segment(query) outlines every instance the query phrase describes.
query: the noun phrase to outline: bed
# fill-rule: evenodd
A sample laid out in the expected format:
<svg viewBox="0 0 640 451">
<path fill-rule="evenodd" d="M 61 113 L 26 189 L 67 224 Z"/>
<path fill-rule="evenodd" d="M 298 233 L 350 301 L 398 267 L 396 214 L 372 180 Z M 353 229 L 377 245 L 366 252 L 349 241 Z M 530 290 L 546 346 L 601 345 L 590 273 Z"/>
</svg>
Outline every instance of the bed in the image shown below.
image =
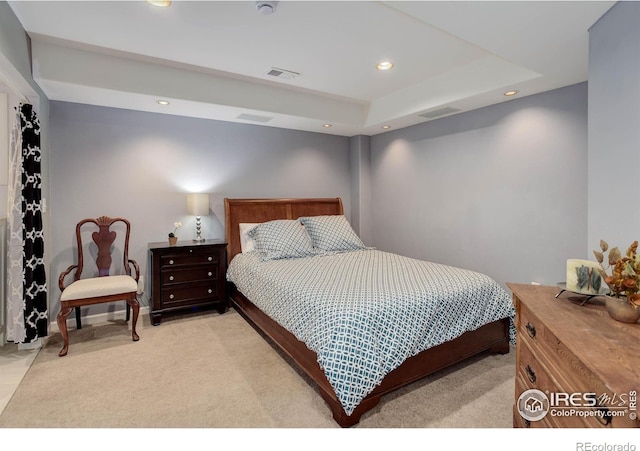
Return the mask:
<svg viewBox="0 0 640 451">
<path fill-rule="evenodd" d="M 345 220 L 341 198 L 316 198 L 312 199 L 225 199 L 225 219 L 230 300 L 234 308 L 251 324 L 269 338 L 291 358 L 293 362 L 316 383 L 320 394 L 330 408 L 335 421 L 344 428 L 358 424 L 362 415 L 376 406 L 383 395 L 479 353 L 508 353 L 513 336 L 513 307 L 509 296 L 493 281 L 482 274 L 399 256 L 363 246 L 338 250 L 316 251 L 326 243 L 313 242 L 314 253 L 264 259 L 265 253 L 242 251 L 246 237 L 240 229 L 256 224 L 291 226 L 292 220 L 303 219 L 305 236 L 325 220 Z M 429 274 L 436 271 L 439 279 L 455 279 L 458 286 L 461 279 L 480 279 L 490 287 L 464 294 L 473 297 L 489 291 L 496 308 L 482 308 L 482 319 L 469 319 L 475 324 L 453 324 L 442 319 L 441 308 L 424 307 L 420 310 L 396 313 L 404 304 L 414 306 L 415 293 L 425 291 L 419 283 L 423 272 Z M 374 292 L 380 299 L 380 307 L 373 313 L 360 307 L 373 304 L 361 294 L 370 291 L 357 276 L 353 276 L 349 271 L 374 273 L 375 284 L 384 285 L 396 283 L 387 281 L 387 268 L 392 268 L 401 286 L 410 285 L 407 296 L 401 291 L 383 302 L 380 289 Z M 358 300 L 347 304 L 361 306 L 346 315 L 337 312 L 345 290 L 358 293 Z M 428 316 L 431 325 L 406 345 L 405 333 L 396 331 L 397 323 L 418 330 Z M 360 324 L 354 327 L 350 316 L 365 316 L 376 325 L 366 325 L 364 336 L 356 337 L 349 331 L 361 329 Z M 375 363 L 376 370 L 371 370 L 353 354 L 367 347 L 365 361 Z M 324 325 L 326 320 L 336 324 L 334 332 Z M 330 289 L 322 288 L 335 280 L 343 280 Z M 447 291 L 446 282 L 438 282 L 440 289 L 434 291 Z M 298 234 L 298 228 L 286 231 L 287 236 Z M 404 349 L 396 352 L 396 341 Z M 393 335 L 393 347 L 387 344 Z M 436 296 L 425 292 L 426 297 Z"/>
</svg>

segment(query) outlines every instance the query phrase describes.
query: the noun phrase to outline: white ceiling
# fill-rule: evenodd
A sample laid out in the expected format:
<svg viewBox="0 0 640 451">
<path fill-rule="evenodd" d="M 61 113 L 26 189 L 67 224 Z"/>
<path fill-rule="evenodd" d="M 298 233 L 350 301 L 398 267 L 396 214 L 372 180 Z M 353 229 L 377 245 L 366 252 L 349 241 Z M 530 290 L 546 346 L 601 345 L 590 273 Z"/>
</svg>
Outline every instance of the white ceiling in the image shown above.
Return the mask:
<svg viewBox="0 0 640 451">
<path fill-rule="evenodd" d="M 166 9 L 140 1 L 12 1 L 8 2 L 32 39 L 33 77 L 50 99 L 351 136 L 359 134 L 372 135 L 386 131 L 381 127 L 386 124 L 397 129 L 429 120 L 419 115 L 445 108 L 465 111 L 585 81 L 588 63 L 588 29 L 616 2 L 610 1 L 406 1 L 279 1 L 273 15 L 258 14 L 255 1 L 175 1 Z M 274 67 L 300 73 L 293 79 L 276 78 L 266 74 Z M 380 60 L 391 60 L 396 67 L 384 73 L 373 67 Z M 520 93 L 508 99 L 502 92 L 513 88 Z M 256 116 L 267 122 L 237 118 L 241 115 Z M 156 104 L 158 98 L 171 101 L 167 107 Z"/>
</svg>

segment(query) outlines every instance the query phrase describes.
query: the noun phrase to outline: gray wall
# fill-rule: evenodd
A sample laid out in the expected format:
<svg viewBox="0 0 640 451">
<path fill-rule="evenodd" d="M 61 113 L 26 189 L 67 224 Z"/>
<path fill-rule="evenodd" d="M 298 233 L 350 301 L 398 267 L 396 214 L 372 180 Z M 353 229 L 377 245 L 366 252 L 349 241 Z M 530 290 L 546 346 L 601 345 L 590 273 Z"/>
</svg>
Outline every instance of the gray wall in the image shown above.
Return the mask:
<svg viewBox="0 0 640 451">
<path fill-rule="evenodd" d="M 484 272 L 503 284 L 507 282 L 526 283 L 533 281 L 553 285 L 565 279 L 566 258 L 586 258 L 587 174 L 587 85 L 583 83 L 561 89 L 507 102 L 373 137 L 372 150 L 373 246 L 414 257 Z"/>
<path fill-rule="evenodd" d="M 31 77 L 31 69 L 30 46 L 29 39 L 24 29 L 15 15 L 8 3 L 4 1 L 0 1 L 0 52 L 4 58 L 9 61 L 15 70 L 22 75 L 24 79 L 36 89 L 39 89 Z"/>
<path fill-rule="evenodd" d="M 42 185 L 42 195 L 44 199 L 48 199 L 50 194 L 49 173 L 49 100 L 32 78 L 31 67 L 30 41 L 27 34 L 7 2 L 0 0 L 0 78 L 11 83 L 11 91 L 18 91 L 15 95 L 27 96 L 27 100 L 33 104 L 38 116 L 40 124 Z M 49 237 L 51 232 L 49 211 L 43 213 L 43 224 L 45 243 L 44 257 L 47 264 L 51 259 L 51 241 Z M 49 288 L 52 286 L 51 275 L 47 274 Z M 0 201 L 6 202 L 6 190 L 3 190 L 3 197 Z M 48 302 L 51 310 L 51 297 L 49 293 Z M 50 320 L 54 316 L 50 314 Z M 0 308 L 5 308 L 1 304 Z M 53 313 L 57 313 L 57 309 Z"/>
<path fill-rule="evenodd" d="M 372 239 L 371 208 L 371 184 L 370 177 L 371 171 L 370 164 L 371 158 L 370 153 L 371 137 L 363 135 L 358 135 L 350 138 L 350 162 L 352 207 L 351 224 L 365 244 L 371 245 Z"/>
<path fill-rule="evenodd" d="M 166 241 L 175 221 L 181 221 L 184 227 L 178 231 L 178 238 L 190 240 L 195 236 L 195 218 L 186 214 L 186 192 L 212 192 L 211 216 L 203 217 L 203 237 L 208 238 L 224 238 L 224 197 L 342 197 L 346 215 L 350 214 L 349 138 L 330 135 L 141 112 L 61 102 L 51 102 L 51 209 L 53 221 L 51 238 L 53 254 L 50 273 L 55 277 L 73 261 L 74 225 L 83 218 L 105 215 L 126 217 L 132 222 L 131 255 L 142 265 L 147 287 L 143 302 L 147 303 L 149 291 L 147 248 L 149 242 Z M 52 285 L 53 315 L 59 311 L 59 289 Z M 86 310 L 89 315 L 104 311 L 110 306 L 98 305 Z"/>
<path fill-rule="evenodd" d="M 617 2 L 591 29 L 589 35 L 589 117 L 588 124 L 589 160 L 588 184 L 589 194 L 588 239 L 589 249 L 596 249 L 600 239 L 604 239 L 612 246 L 619 246 L 623 252 L 632 241 L 640 239 L 640 203 L 637 196 L 640 165 L 640 2 Z"/>
</svg>

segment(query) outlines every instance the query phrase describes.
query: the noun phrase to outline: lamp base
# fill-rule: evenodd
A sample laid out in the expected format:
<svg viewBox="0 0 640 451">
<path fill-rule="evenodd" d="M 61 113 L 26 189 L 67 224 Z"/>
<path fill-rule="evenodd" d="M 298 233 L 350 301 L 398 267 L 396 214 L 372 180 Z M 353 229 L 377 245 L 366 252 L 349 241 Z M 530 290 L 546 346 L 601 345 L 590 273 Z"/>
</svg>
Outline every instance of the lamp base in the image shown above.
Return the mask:
<svg viewBox="0 0 640 451">
<path fill-rule="evenodd" d="M 204 242 L 205 240 L 201 235 L 201 218 L 198 214 L 198 216 L 196 216 L 196 238 L 193 239 L 193 242 Z"/>
</svg>

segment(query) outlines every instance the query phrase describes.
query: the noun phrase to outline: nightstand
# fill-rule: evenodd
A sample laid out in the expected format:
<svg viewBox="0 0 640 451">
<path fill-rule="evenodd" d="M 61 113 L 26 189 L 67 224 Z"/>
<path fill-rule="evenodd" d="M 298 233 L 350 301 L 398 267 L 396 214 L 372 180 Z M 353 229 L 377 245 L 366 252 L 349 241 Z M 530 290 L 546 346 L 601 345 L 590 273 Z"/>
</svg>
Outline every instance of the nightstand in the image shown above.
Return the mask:
<svg viewBox="0 0 640 451">
<path fill-rule="evenodd" d="M 148 243 L 151 260 L 151 287 L 150 312 L 151 322 L 155 326 L 160 324 L 163 314 L 188 309 L 216 306 L 219 313 L 223 313 L 227 310 L 226 287 L 226 251 L 227 243 L 219 240 L 207 240 L 203 242 L 182 241 L 172 246 L 165 242 Z"/>
</svg>

